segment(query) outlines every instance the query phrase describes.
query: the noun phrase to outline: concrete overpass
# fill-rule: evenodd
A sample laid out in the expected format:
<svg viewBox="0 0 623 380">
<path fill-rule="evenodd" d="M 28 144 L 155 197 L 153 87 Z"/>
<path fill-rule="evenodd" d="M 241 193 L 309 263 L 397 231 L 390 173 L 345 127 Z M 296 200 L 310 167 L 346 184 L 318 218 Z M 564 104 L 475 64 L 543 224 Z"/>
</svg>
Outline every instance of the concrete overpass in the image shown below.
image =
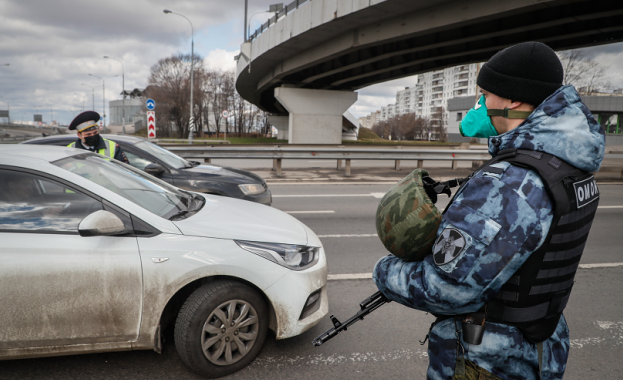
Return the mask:
<svg viewBox="0 0 623 380">
<path fill-rule="evenodd" d="M 623 41 L 623 1 L 606 0 L 304 0 L 295 0 L 241 46 L 241 55 L 238 61 L 236 88 L 243 98 L 273 114 L 272 122 L 291 143 L 340 143 L 342 115 L 356 100 L 356 90 L 370 85 L 456 65 L 486 61 L 496 52 L 510 45 L 529 40 L 541 41 L 558 50 L 598 45 Z"/>
</svg>

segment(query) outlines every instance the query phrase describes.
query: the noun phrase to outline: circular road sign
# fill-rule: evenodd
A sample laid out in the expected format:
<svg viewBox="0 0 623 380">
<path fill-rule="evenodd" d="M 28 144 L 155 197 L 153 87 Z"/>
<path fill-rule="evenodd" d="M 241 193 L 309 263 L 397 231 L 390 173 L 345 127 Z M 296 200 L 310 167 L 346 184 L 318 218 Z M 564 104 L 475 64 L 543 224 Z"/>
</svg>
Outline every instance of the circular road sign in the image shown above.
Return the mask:
<svg viewBox="0 0 623 380">
<path fill-rule="evenodd" d="M 146 108 L 149 110 L 153 110 L 155 107 L 155 102 L 152 98 L 146 100 Z"/>
<path fill-rule="evenodd" d="M 229 115 L 229 114 L 228 110 L 223 110 L 222 112 L 222 116 L 223 118 L 227 118 Z"/>
</svg>

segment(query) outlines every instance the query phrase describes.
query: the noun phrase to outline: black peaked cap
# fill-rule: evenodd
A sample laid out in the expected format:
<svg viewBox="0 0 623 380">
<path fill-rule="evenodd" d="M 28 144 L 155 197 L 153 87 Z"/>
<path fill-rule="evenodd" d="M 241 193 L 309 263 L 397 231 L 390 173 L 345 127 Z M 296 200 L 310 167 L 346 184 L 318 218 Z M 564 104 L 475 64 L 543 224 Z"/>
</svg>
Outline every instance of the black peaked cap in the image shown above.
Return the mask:
<svg viewBox="0 0 623 380">
<path fill-rule="evenodd" d="M 477 83 L 481 88 L 498 96 L 515 101 L 525 102 L 537 106 L 558 89 L 562 86 L 563 76 L 563 67 L 555 52 L 545 44 L 538 42 L 525 42 L 504 49 L 495 54 L 491 59 L 482 66 L 477 79 Z"/>
<path fill-rule="evenodd" d="M 94 111 L 85 111 L 76 116 L 71 123 L 68 128 L 70 130 L 76 130 L 79 125 L 86 122 L 91 121 L 95 123 L 99 121 L 100 119 L 100 114 Z"/>
</svg>

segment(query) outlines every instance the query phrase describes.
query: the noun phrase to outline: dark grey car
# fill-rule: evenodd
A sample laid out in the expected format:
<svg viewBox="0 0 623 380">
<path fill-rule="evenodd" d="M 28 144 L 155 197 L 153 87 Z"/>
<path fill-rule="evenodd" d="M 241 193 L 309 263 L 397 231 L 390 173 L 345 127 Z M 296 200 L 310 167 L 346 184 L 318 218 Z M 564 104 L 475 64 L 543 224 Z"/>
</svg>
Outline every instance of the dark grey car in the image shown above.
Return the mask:
<svg viewBox="0 0 623 380">
<path fill-rule="evenodd" d="M 102 137 L 112 140 L 119 144 L 125 153 L 131 165 L 157 177 L 177 187 L 190 191 L 215 194 L 252 201 L 267 205 L 272 204 L 272 195 L 265 182 L 262 178 L 250 172 L 238 169 L 210 164 L 202 164 L 198 162 L 186 160 L 161 147 L 150 142 L 146 139 L 140 137 L 123 135 L 102 135 Z M 52 145 L 66 146 L 77 139 L 77 135 L 56 135 L 26 141 L 22 144 Z"/>
</svg>

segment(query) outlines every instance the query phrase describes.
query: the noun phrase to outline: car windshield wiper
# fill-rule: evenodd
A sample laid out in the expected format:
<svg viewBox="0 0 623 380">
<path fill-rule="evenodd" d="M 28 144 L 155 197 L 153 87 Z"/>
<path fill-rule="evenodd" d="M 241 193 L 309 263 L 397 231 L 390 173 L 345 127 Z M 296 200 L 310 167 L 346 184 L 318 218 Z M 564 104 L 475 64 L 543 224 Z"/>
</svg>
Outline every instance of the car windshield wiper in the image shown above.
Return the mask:
<svg viewBox="0 0 623 380">
<path fill-rule="evenodd" d="M 190 193 L 187 193 L 189 197 L 189 203 L 186 210 L 182 210 L 175 214 L 170 217 L 169 220 L 173 220 L 179 218 L 185 217 L 189 217 L 193 215 L 202 208 L 205 203 L 205 199 L 201 196 Z"/>
<path fill-rule="evenodd" d="M 193 161 L 187 161 L 183 163 L 185 166 L 181 169 L 192 168 L 193 168 L 201 164 L 199 163 L 201 162 Z"/>
<path fill-rule="evenodd" d="M 189 213 L 189 211 L 187 210 L 181 210 L 181 211 L 175 214 L 168 218 L 171 220 L 171 221 L 181 217 Z"/>
</svg>

